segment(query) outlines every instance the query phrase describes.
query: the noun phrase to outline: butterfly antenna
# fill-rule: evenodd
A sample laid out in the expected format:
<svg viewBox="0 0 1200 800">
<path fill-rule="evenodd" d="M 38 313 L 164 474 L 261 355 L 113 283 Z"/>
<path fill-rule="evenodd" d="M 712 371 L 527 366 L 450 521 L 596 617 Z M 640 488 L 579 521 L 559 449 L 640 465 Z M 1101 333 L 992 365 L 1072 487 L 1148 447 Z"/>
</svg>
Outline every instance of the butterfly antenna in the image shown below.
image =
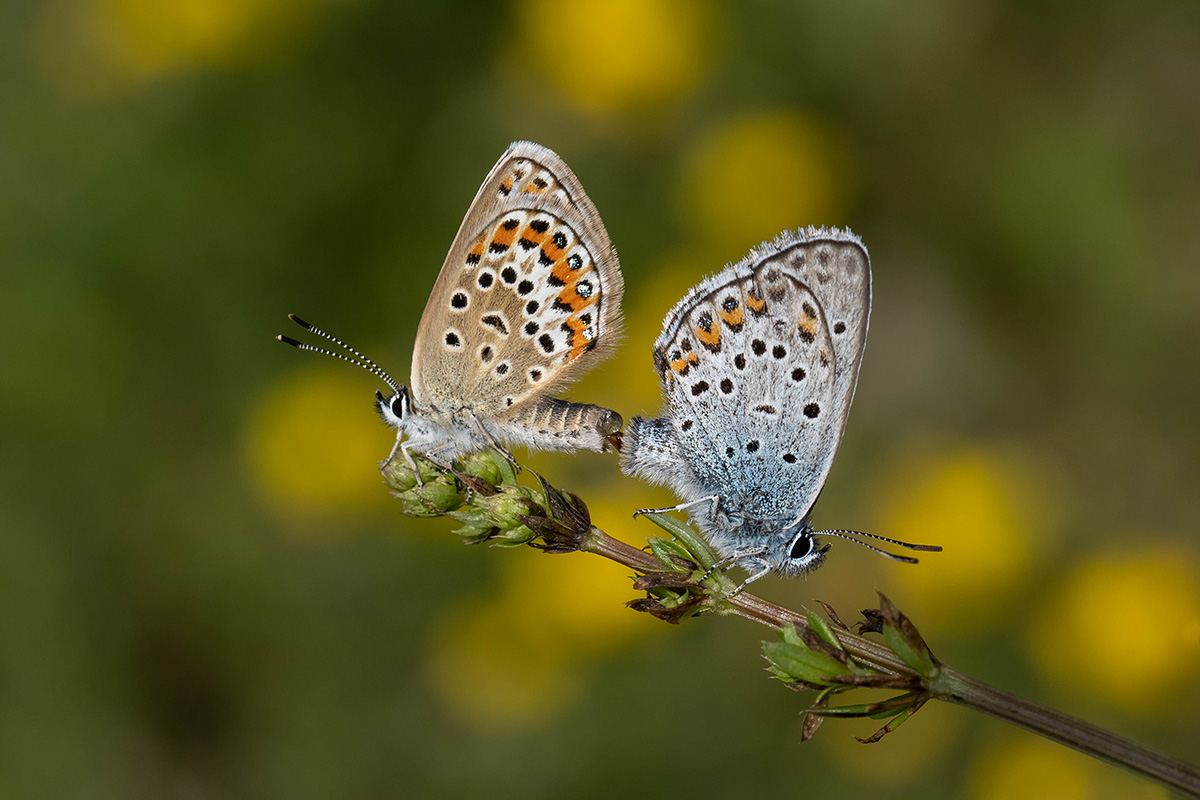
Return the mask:
<svg viewBox="0 0 1200 800">
<path fill-rule="evenodd" d="M 912 551 L 923 551 L 933 553 L 942 553 L 942 545 L 913 545 L 909 542 L 902 542 L 898 539 L 890 539 L 886 536 L 865 533 L 865 531 L 839 529 L 837 530 L 815 530 L 811 532 L 816 536 L 826 535 L 838 537 L 875 552 L 894 561 L 901 561 L 906 564 L 916 564 L 920 562 L 908 555 L 900 555 L 888 552 L 884 549 L 876 547 L 865 542 L 854 539 L 854 536 L 863 536 L 900 547 L 906 547 Z"/>
<path fill-rule="evenodd" d="M 400 386 L 391 376 L 373 361 L 337 338 L 305 322 L 293 314 L 288 314 L 289 318 L 304 329 L 333 342 L 353 354 L 356 358 L 351 358 L 341 353 L 307 344 L 283 335 L 277 335 L 276 339 L 299 349 L 329 355 L 360 367 L 380 378 L 395 392 L 400 393 Z"/>
<path fill-rule="evenodd" d="M 294 322 L 306 330 L 331 341 L 353 354 L 365 364 L 374 367 L 386 376 L 386 372 L 379 367 L 374 361 L 346 343 L 330 334 L 306 322 L 292 313 L 287 316 Z"/>
</svg>

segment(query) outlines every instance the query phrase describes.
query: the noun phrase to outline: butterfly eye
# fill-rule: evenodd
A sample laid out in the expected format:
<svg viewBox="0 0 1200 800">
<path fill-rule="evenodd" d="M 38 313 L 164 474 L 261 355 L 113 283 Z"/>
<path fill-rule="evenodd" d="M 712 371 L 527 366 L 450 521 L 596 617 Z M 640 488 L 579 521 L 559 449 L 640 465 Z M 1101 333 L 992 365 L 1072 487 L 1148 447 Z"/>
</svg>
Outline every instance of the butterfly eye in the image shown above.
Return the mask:
<svg viewBox="0 0 1200 800">
<path fill-rule="evenodd" d="M 794 559 L 803 559 L 812 553 L 814 546 L 814 541 L 809 532 L 805 531 L 797 535 L 795 539 L 793 540 L 789 550 L 789 558 Z"/>
<path fill-rule="evenodd" d="M 392 412 L 397 418 L 402 419 L 404 418 L 407 412 L 406 396 L 402 393 L 398 393 L 392 400 L 391 407 Z"/>
</svg>

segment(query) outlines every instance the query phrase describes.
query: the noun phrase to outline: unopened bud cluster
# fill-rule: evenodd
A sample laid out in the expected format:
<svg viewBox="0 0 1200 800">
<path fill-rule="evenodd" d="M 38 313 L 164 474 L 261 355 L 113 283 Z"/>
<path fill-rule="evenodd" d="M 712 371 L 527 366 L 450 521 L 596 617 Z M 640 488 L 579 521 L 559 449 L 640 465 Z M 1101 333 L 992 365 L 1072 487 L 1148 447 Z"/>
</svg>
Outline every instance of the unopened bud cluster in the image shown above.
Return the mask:
<svg viewBox="0 0 1200 800">
<path fill-rule="evenodd" d="M 420 456 L 415 456 L 416 470 L 399 458 L 395 458 L 380 469 L 385 481 L 402 504 L 404 514 L 417 517 L 449 517 L 461 524 L 454 532 L 468 543 L 486 542 L 500 546 L 518 546 L 530 543 L 541 535 L 527 524 L 547 517 L 545 492 L 516 484 L 516 474 L 511 464 L 496 451 L 485 450 L 463 456 L 450 468 L 444 468 Z"/>
</svg>

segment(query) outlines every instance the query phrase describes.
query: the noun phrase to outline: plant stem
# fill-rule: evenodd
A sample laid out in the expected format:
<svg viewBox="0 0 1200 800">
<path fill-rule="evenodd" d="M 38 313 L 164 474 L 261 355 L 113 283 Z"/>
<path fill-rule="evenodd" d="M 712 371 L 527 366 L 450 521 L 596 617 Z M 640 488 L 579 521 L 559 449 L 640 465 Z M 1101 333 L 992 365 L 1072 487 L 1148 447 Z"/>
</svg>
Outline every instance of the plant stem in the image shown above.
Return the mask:
<svg viewBox="0 0 1200 800">
<path fill-rule="evenodd" d="M 931 696 L 982 711 L 1083 753 L 1156 781 L 1187 796 L 1200 797 L 1200 770 L 1178 761 L 1077 718 L 965 676 L 943 665 L 941 672 L 928 686 Z"/>
<path fill-rule="evenodd" d="M 967 677 L 944 665 L 940 665 L 938 674 L 926 682 L 929 696 L 985 712 L 1010 723 L 1159 783 L 1186 796 L 1200 798 L 1200 772 L 1195 768 L 1074 717 Z M 769 602 L 746 592 L 722 599 L 729 612 L 773 628 L 794 625 L 808 627 L 805 615 Z M 594 527 L 584 540 L 581 549 L 606 557 L 633 569 L 645 572 L 661 572 L 665 567 L 655 556 L 612 538 Z M 883 644 L 839 629 L 836 634 L 843 647 L 858 660 L 885 672 L 912 677 L 920 677 Z"/>
</svg>

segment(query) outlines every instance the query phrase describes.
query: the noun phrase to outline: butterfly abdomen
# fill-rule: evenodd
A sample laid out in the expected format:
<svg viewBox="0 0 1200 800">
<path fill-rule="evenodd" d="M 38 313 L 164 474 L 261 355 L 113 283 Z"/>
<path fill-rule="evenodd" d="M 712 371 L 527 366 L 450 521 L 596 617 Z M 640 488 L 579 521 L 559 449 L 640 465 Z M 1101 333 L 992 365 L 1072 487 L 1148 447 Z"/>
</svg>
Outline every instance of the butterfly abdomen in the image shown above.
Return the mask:
<svg viewBox="0 0 1200 800">
<path fill-rule="evenodd" d="M 545 398 L 519 411 L 510 418 L 495 425 L 503 436 L 531 448 L 551 450 L 568 450 L 583 449 L 602 451 L 613 449 L 609 437 L 620 432 L 623 422 L 621 415 L 609 409 L 591 404 L 575 403 L 555 398 Z"/>
<path fill-rule="evenodd" d="M 630 420 L 623 437 L 621 465 L 624 472 L 644 479 L 656 484 L 670 486 L 686 503 L 713 493 L 701 483 L 685 458 L 673 422 L 667 418 L 651 419 L 635 416 Z"/>
</svg>

